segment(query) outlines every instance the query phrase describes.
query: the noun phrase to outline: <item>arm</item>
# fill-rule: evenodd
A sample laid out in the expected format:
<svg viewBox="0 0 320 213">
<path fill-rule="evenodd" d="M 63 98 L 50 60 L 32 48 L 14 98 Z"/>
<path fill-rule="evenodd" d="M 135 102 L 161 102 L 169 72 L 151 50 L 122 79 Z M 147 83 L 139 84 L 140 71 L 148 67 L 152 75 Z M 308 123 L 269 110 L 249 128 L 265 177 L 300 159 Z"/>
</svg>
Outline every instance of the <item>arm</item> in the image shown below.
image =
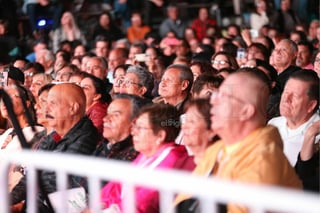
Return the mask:
<svg viewBox="0 0 320 213">
<path fill-rule="evenodd" d="M 315 139 L 318 134 L 320 134 L 320 121 L 318 121 L 309 126 L 306 132 L 305 133 L 304 139 L 300 154 L 300 157 L 302 161 L 306 161 L 312 158 L 313 155 L 315 151 L 314 148 Z"/>
</svg>

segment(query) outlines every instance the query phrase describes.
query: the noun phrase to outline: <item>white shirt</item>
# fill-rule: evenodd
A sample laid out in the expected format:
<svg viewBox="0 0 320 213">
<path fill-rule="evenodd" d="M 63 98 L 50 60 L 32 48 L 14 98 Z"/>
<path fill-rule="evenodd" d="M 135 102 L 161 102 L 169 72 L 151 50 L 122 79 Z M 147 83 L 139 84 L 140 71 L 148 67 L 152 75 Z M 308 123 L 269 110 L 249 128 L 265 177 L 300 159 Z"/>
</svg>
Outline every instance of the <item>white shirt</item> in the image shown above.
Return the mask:
<svg viewBox="0 0 320 213">
<path fill-rule="evenodd" d="M 309 120 L 295 129 L 291 129 L 287 126 L 287 122 L 286 118 L 282 116 L 271 119 L 268 123 L 269 124 L 274 126 L 277 127 L 283 141 L 284 149 L 284 153 L 288 159 L 291 165 L 294 167 L 297 161 L 297 159 L 298 155 L 301 150 L 304 138 L 304 135 L 307 129 L 310 125 L 316 121 L 320 120 L 320 116 L 318 114 L 314 114 Z M 320 137 L 320 135 L 318 135 L 315 141 L 317 141 Z"/>
</svg>

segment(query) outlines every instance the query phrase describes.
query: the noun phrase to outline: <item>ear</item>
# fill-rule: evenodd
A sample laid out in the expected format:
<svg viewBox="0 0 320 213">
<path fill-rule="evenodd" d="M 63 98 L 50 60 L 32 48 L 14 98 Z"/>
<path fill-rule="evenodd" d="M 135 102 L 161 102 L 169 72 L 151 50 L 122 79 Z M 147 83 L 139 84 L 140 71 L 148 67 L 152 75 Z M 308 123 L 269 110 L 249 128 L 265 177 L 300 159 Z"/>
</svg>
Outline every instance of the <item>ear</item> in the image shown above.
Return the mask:
<svg viewBox="0 0 320 213">
<path fill-rule="evenodd" d="M 251 104 L 246 104 L 243 108 L 241 111 L 240 109 L 239 118 L 242 122 L 243 121 L 247 120 L 253 117 L 256 112 L 256 111 L 255 107 Z"/>
<path fill-rule="evenodd" d="M 181 86 L 182 91 L 185 91 L 189 85 L 189 81 L 185 80 L 183 80 Z"/>
<path fill-rule="evenodd" d="M 101 94 L 95 94 L 93 100 L 93 101 L 97 101 L 102 97 Z"/>
<path fill-rule="evenodd" d="M 78 113 L 80 108 L 80 107 L 79 103 L 73 102 L 75 103 L 71 104 L 70 109 L 70 115 L 74 115 Z"/>
<path fill-rule="evenodd" d="M 164 142 L 166 137 L 166 132 L 164 130 L 160 130 L 157 134 L 158 139 L 160 143 Z"/>
<path fill-rule="evenodd" d="M 310 100 L 308 106 L 307 111 L 308 113 L 312 113 L 317 105 L 317 101 L 315 100 Z"/>
<path fill-rule="evenodd" d="M 145 86 L 141 86 L 143 87 L 140 87 L 139 92 L 142 96 L 147 92 L 147 88 Z"/>
</svg>

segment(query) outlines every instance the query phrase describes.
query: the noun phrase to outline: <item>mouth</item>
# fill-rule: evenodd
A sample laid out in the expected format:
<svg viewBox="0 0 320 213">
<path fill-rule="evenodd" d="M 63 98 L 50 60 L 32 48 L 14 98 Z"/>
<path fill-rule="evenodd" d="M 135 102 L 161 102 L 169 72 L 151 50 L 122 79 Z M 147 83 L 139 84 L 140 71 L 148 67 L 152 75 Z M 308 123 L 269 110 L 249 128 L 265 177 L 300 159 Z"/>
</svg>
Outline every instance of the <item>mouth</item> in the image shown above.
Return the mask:
<svg viewBox="0 0 320 213">
<path fill-rule="evenodd" d="M 54 117 L 52 115 L 48 114 L 47 113 L 45 117 L 50 119 L 54 119 Z"/>
</svg>

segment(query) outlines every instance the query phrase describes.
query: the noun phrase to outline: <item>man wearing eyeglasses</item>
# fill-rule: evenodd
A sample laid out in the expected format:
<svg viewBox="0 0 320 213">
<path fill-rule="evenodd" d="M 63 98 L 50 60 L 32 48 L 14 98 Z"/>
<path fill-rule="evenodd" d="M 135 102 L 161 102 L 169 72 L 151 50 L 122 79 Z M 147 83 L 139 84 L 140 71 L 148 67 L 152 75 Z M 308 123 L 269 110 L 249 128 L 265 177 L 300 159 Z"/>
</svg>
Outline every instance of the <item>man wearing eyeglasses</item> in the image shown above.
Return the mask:
<svg viewBox="0 0 320 213">
<path fill-rule="evenodd" d="M 295 188 L 301 188 L 301 183 L 294 170 L 288 161 L 282 150 L 282 141 L 278 131 L 274 126 L 266 126 L 266 108 L 270 91 L 270 87 L 267 76 L 261 72 L 248 67 L 244 70 L 238 71 L 228 76 L 219 88 L 219 91 L 212 95 L 211 100 L 211 128 L 220 136 L 221 140 L 209 147 L 195 169 L 194 173 L 198 175 L 205 175 L 209 174 L 220 178 L 244 183 L 248 183 L 262 185 L 271 185 Z M 227 203 L 227 212 L 248 212 L 249 210 L 243 206 Z M 178 203 L 186 198 L 181 196 L 175 201 Z"/>
</svg>

